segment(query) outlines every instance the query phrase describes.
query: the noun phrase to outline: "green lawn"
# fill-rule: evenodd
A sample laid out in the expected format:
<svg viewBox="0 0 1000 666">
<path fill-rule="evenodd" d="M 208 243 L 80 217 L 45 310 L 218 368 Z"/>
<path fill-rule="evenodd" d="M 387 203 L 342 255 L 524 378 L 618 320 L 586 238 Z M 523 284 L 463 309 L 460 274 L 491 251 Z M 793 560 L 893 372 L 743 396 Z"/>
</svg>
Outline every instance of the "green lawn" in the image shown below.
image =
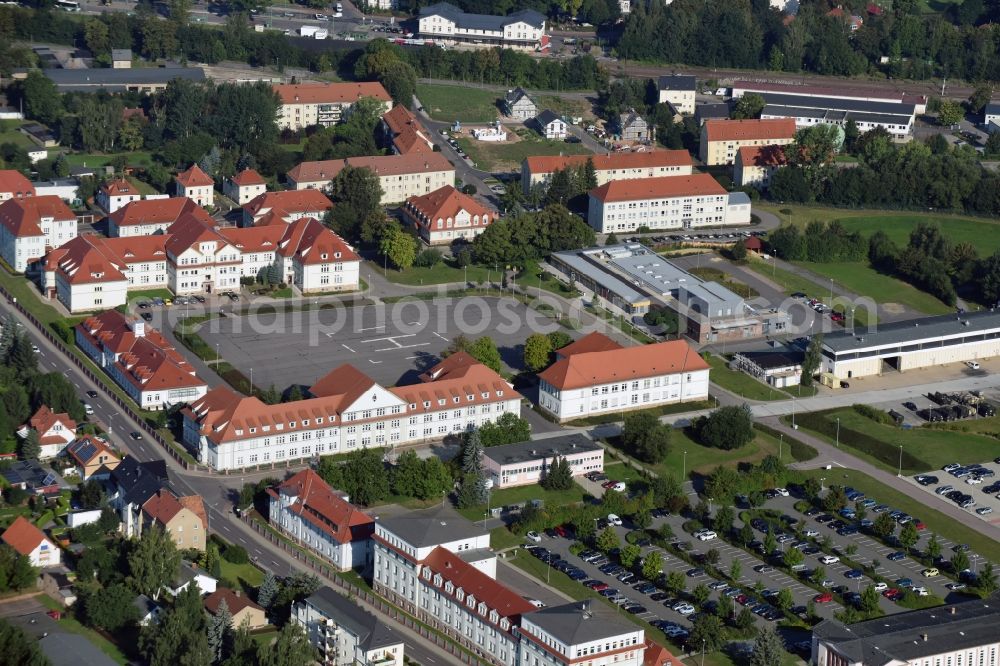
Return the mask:
<svg viewBox="0 0 1000 666">
<path fill-rule="evenodd" d="M 909 235 L 919 222 L 933 222 L 939 225 L 945 235 L 955 244 L 968 242 L 975 246 L 981 256 L 988 256 L 1000 248 L 1000 226 L 996 221 L 958 217 L 894 215 L 863 216 L 840 219 L 846 230 L 859 232 L 867 236 L 877 230 L 885 232 L 897 245 L 904 246 L 909 242 Z"/>
<path fill-rule="evenodd" d="M 457 283 L 462 283 L 466 278 L 471 282 L 480 282 L 489 279 L 497 280 L 498 272 L 486 267 L 477 265 L 471 265 L 466 268 L 462 268 L 445 261 L 441 261 L 431 268 L 413 267 L 401 271 L 390 268 L 386 274 L 387 279 L 394 283 L 412 286 Z M 383 267 L 373 262 L 368 264 L 368 271 L 382 271 Z"/>
<path fill-rule="evenodd" d="M 497 490 L 490 493 L 489 507 L 497 507 L 522 503 L 534 500 L 542 500 L 545 506 L 562 506 L 582 502 L 588 494 L 582 487 L 575 483 L 571 489 L 563 491 L 550 491 L 533 484 Z M 471 520 L 476 521 L 482 520 L 487 509 L 486 504 L 465 509 L 459 509 L 459 513 Z"/>
<path fill-rule="evenodd" d="M 155 289 L 129 291 L 128 295 L 128 299 L 130 302 L 134 302 L 143 300 L 148 301 L 154 298 L 169 299 L 173 299 L 173 294 L 170 290 L 162 288 Z"/>
<path fill-rule="evenodd" d="M 460 82 L 454 85 L 417 83 L 416 94 L 427 113 L 436 120 L 450 122 L 457 120 L 467 123 L 484 123 L 494 121 L 499 115 L 497 104 L 499 93 L 478 88 L 464 87 Z"/>
<path fill-rule="evenodd" d="M 134 177 L 127 177 L 128 182 L 134 186 L 142 195 L 150 195 L 161 194 L 149 184 Z"/>
<path fill-rule="evenodd" d="M 109 165 L 114 158 L 123 156 L 126 157 L 130 166 L 148 166 L 153 164 L 152 154 L 147 151 L 134 151 L 136 152 L 113 154 L 83 153 L 66 153 L 67 162 L 71 166 L 76 166 L 99 167 Z"/>
<path fill-rule="evenodd" d="M 774 400 L 784 400 L 793 395 L 797 398 L 802 396 L 809 397 L 815 395 L 816 387 L 808 387 L 796 386 L 787 390 L 773 388 L 757 380 L 746 373 L 729 369 L 726 360 L 716 355 L 710 355 L 708 361 L 711 366 L 710 381 L 721 387 L 746 399 L 767 401 Z"/>
<path fill-rule="evenodd" d="M 235 564 L 228 561 L 224 558 L 220 558 L 220 565 L 222 577 L 228 580 L 242 584 L 245 592 L 250 592 L 251 589 L 255 589 L 262 583 L 264 576 L 263 572 L 251 563 L 239 564 Z"/>
<path fill-rule="evenodd" d="M 584 99 L 554 95 L 540 95 L 532 96 L 540 110 L 545 109 L 551 110 L 557 114 L 569 117 L 578 116 L 586 118 L 593 117 L 593 110 L 591 105 Z"/>
<path fill-rule="evenodd" d="M 953 309 L 929 294 L 898 279 L 879 273 L 864 262 L 835 262 L 831 263 L 795 262 L 796 264 L 821 276 L 834 279 L 835 284 L 860 295 L 870 297 L 877 303 L 899 303 L 910 307 L 916 311 L 931 315 L 953 313 Z"/>
<path fill-rule="evenodd" d="M 2 120 L 0 123 L 0 144 L 7 143 L 12 143 L 18 147 L 27 149 L 38 147 L 24 134 L 17 130 L 23 123 L 23 121 L 15 120 Z"/>
<path fill-rule="evenodd" d="M 457 139 L 461 147 L 475 163 L 477 168 L 492 172 L 513 171 L 519 169 L 524 159 L 529 156 L 590 154 L 589 150 L 581 143 L 568 143 L 564 141 L 545 139 L 533 131 L 525 129 L 519 132 L 520 141 L 501 143 L 484 142 L 465 136 Z"/>
</svg>

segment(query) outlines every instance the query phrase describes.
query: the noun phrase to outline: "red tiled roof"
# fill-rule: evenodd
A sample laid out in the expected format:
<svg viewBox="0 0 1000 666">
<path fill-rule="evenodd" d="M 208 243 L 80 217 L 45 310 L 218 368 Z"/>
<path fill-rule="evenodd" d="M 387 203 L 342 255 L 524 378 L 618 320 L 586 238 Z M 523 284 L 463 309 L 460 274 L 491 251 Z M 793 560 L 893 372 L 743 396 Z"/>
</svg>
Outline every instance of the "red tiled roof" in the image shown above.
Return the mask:
<svg viewBox="0 0 1000 666">
<path fill-rule="evenodd" d="M 271 226 L 257 226 L 241 228 L 229 227 L 219 229 L 219 233 L 231 244 L 244 253 L 275 252 L 284 233 L 283 226 Z"/>
<path fill-rule="evenodd" d="M 241 593 L 224 587 L 217 587 L 216 591 L 205 598 L 204 603 L 206 610 L 213 614 L 217 612 L 220 602 L 225 599 L 229 612 L 233 615 L 235 615 L 244 609 L 249 607 L 263 612 L 263 608 L 258 605 Z"/>
<path fill-rule="evenodd" d="M 290 496 L 295 498 L 292 503 L 281 508 L 305 519 L 340 544 L 367 540 L 374 532 L 375 520 L 347 502 L 332 489 L 317 473 L 309 468 L 296 474 L 277 486 L 272 492 L 272 496 Z"/>
<path fill-rule="evenodd" d="M 391 133 L 397 134 L 401 132 L 406 128 L 414 124 L 419 124 L 416 117 L 409 109 L 402 105 L 398 105 L 382 115 L 382 119 Z"/>
<path fill-rule="evenodd" d="M 398 153 L 403 154 L 414 152 L 433 152 L 432 142 L 426 137 L 426 131 L 415 116 L 405 106 L 397 105 L 383 115 L 382 119 L 392 136 L 393 145 Z"/>
<path fill-rule="evenodd" d="M 10 199 L 0 203 L 0 222 L 8 231 L 11 235 L 18 238 L 44 235 L 40 226 L 42 217 L 52 218 L 58 221 L 76 220 L 76 216 L 58 196 L 52 195 L 44 196 L 33 196 L 22 199 Z"/>
<path fill-rule="evenodd" d="M 120 178 L 106 183 L 101 187 L 101 191 L 112 197 L 117 196 L 138 195 L 140 191 L 124 178 Z"/>
<path fill-rule="evenodd" d="M 345 404 L 349 405 L 355 401 L 365 392 L 377 384 L 376 382 L 351 364 L 342 364 L 319 379 L 314 385 L 309 388 L 309 393 L 316 397 L 330 397 L 337 396 L 344 399 Z"/>
<path fill-rule="evenodd" d="M 622 349 L 621 345 L 604 334 L 595 331 L 590 333 L 583 337 L 566 345 L 557 351 L 558 356 L 563 357 L 568 357 L 574 354 L 580 353 L 599 352 Z"/>
<path fill-rule="evenodd" d="M 191 511 L 200 518 L 203 526 L 207 529 L 208 525 L 207 513 L 205 507 L 203 499 L 200 495 L 190 495 L 186 496 L 181 496 L 177 497 L 178 502 L 185 508 Z"/>
<path fill-rule="evenodd" d="M 779 118 L 777 119 L 758 119 L 730 120 L 724 119 L 706 120 L 704 125 L 708 142 L 727 141 L 790 139 L 795 136 L 796 128 L 795 118 Z"/>
<path fill-rule="evenodd" d="M 592 159 L 596 170 L 600 171 L 622 169 L 693 166 L 692 156 L 685 150 L 651 150 L 653 151 L 618 153 L 606 155 L 532 156 L 525 158 L 525 164 L 532 174 L 549 173 L 569 167 L 578 167 L 586 164 L 588 158 Z"/>
<path fill-rule="evenodd" d="M 419 379 L 423 382 L 431 382 L 440 379 L 447 378 L 451 378 L 464 375 L 469 368 L 480 363 L 465 351 L 459 351 L 448 356 L 435 365 L 419 375 Z"/>
<path fill-rule="evenodd" d="M 739 159 L 744 167 L 756 167 L 779 166 L 787 164 L 787 160 L 785 154 L 784 146 L 772 145 L 766 146 L 746 146 L 740 147 L 738 153 Z"/>
<path fill-rule="evenodd" d="M 148 224 L 171 224 L 179 219 L 184 213 L 193 214 L 207 221 L 211 221 L 211 216 L 192 200 L 186 197 L 173 197 L 161 199 L 149 199 L 130 202 L 110 215 L 111 219 L 117 227 Z"/>
<path fill-rule="evenodd" d="M 684 175 L 610 181 L 599 187 L 591 190 L 590 195 L 603 202 L 608 202 L 709 195 L 724 195 L 727 191 L 709 174 Z"/>
<path fill-rule="evenodd" d="M 498 374 L 481 363 L 471 361 L 470 356 L 470 363 L 459 366 L 457 364 L 444 368 L 448 371 L 438 375 L 433 381 L 424 381 L 418 384 L 394 387 L 389 390 L 405 402 L 414 406 L 408 413 L 426 412 L 494 402 L 498 399 L 509 400 L 520 400 L 522 396 L 517 392 Z"/>
<path fill-rule="evenodd" d="M 125 265 L 111 254 L 103 251 L 103 239 L 92 235 L 75 237 L 46 256 L 46 269 L 60 273 L 65 281 L 70 284 L 83 284 L 117 282 L 125 282 L 128 278 L 124 275 Z"/>
<path fill-rule="evenodd" d="M 643 657 L 643 666 L 683 666 L 683 662 L 678 659 L 665 647 L 656 643 L 651 639 L 645 639 L 645 649 Z"/>
<path fill-rule="evenodd" d="M 171 520 L 184 508 L 171 491 L 161 488 L 142 505 L 142 511 L 149 519 L 165 525 Z"/>
<path fill-rule="evenodd" d="M 43 540 L 47 540 L 45 534 L 23 516 L 18 516 L 16 520 L 5 530 L 0 538 L 18 553 L 25 556 L 29 556 Z"/>
<path fill-rule="evenodd" d="M 167 229 L 165 248 L 169 256 L 176 258 L 195 245 L 202 242 L 213 241 L 217 243 L 216 254 L 223 247 L 230 244 L 216 227 L 214 221 L 204 219 L 200 216 L 189 213 L 185 213 Z"/>
<path fill-rule="evenodd" d="M 247 169 L 232 177 L 231 181 L 238 186 L 264 185 L 266 182 L 262 176 L 254 169 Z"/>
<path fill-rule="evenodd" d="M 46 433 L 58 423 L 61 423 L 67 431 L 69 438 L 73 438 L 73 434 L 77 427 L 77 423 L 66 413 L 54 413 L 48 406 L 43 404 L 29 420 L 28 426 L 43 436 Z"/>
<path fill-rule="evenodd" d="M 411 127 L 395 135 L 393 139 L 393 145 L 398 154 L 430 153 L 433 153 L 433 146 L 423 133 Z"/>
<path fill-rule="evenodd" d="M 332 180 L 346 166 L 369 169 L 379 176 L 403 175 L 447 171 L 453 171 L 454 167 L 440 152 L 379 156 L 362 156 L 343 159 L 306 162 L 301 163 L 288 172 L 287 176 L 297 183 L 324 182 Z"/>
<path fill-rule="evenodd" d="M 271 210 L 279 211 L 285 214 L 312 213 L 317 213 L 321 214 L 333 207 L 332 203 L 321 191 L 314 189 L 304 189 L 273 192 L 266 192 L 259 195 L 243 206 L 243 209 L 255 218 Z"/>
<path fill-rule="evenodd" d="M 682 340 L 676 340 L 647 345 L 641 345 L 598 352 L 578 353 L 559 359 L 537 376 L 559 390 L 568 390 L 615 382 L 682 372 L 688 372 L 709 369 L 708 365 L 690 344 Z"/>
<path fill-rule="evenodd" d="M 339 83 L 287 84 L 274 85 L 273 88 L 283 105 L 355 102 L 362 98 L 369 97 L 375 98 L 381 101 L 391 102 L 390 96 L 380 82 L 349 82 Z"/>
<path fill-rule="evenodd" d="M 102 454 L 113 456 L 116 462 L 119 460 L 117 455 L 112 451 L 104 441 L 97 437 L 92 435 L 83 435 L 68 445 L 65 450 L 67 454 L 80 466 L 86 466 Z M 82 457 L 82 451 L 86 451 L 90 454 L 86 459 Z"/>
<path fill-rule="evenodd" d="M 11 193 L 14 198 L 21 198 L 27 196 L 35 196 L 35 190 L 34 185 L 21 173 L 15 170 L 0 170 L 0 193 Z"/>
<path fill-rule="evenodd" d="M 473 198 L 461 192 L 449 184 L 424 195 L 410 197 L 405 204 L 407 211 L 420 218 L 423 223 L 428 224 L 438 219 L 455 219 L 461 211 L 467 212 L 471 223 L 473 218 L 478 217 L 483 227 L 493 219 L 493 213 Z"/>
<path fill-rule="evenodd" d="M 353 249 L 343 238 L 314 218 L 310 217 L 302 217 L 289 223 L 284 229 L 284 233 L 279 243 L 278 253 L 286 257 L 292 257 L 302 265 L 317 265 L 327 263 L 350 261 L 361 261 Z"/>
<path fill-rule="evenodd" d="M 214 180 L 207 174 L 196 164 L 191 164 L 193 165 L 186 170 L 175 175 L 175 180 L 186 188 L 191 187 L 214 186 Z"/>
</svg>

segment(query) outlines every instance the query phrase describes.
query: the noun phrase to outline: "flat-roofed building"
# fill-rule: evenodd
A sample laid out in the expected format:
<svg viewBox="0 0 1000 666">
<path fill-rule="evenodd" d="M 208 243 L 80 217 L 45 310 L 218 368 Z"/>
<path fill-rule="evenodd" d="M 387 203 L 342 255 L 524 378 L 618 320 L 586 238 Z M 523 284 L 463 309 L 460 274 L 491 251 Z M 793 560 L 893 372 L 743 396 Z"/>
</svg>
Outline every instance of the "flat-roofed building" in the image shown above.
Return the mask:
<svg viewBox="0 0 1000 666">
<path fill-rule="evenodd" d="M 400 203 L 411 197 L 426 195 L 442 187 L 455 184 L 455 167 L 439 152 L 415 153 L 380 156 L 367 156 L 300 163 L 285 175 L 292 189 L 297 190 L 313 189 L 326 190 L 331 182 L 345 167 L 366 168 L 378 176 L 382 192 L 381 205 Z"/>
<path fill-rule="evenodd" d="M 784 388 L 798 385 L 801 379 L 802 365 L 805 355 L 803 351 L 783 350 L 767 350 L 763 351 L 747 351 L 737 352 L 733 357 L 730 363 L 730 368 L 742 371 L 771 386 L 778 388 Z"/>
<path fill-rule="evenodd" d="M 693 161 L 690 154 L 685 150 L 650 150 L 652 151 L 613 153 L 602 155 L 543 156 L 529 156 L 522 162 L 521 177 L 522 188 L 526 196 L 536 186 L 545 186 L 555 171 L 571 168 L 582 169 L 589 159 L 593 161 L 598 187 L 614 180 L 627 180 L 670 176 L 691 175 L 693 171 Z"/>
<path fill-rule="evenodd" d="M 760 94 L 766 103 L 761 113 L 761 119 L 792 118 L 799 129 L 821 124 L 828 124 L 843 127 L 853 120 L 862 134 L 880 127 L 886 130 L 895 140 L 900 141 L 910 138 L 916 113 L 914 104 L 901 102 L 860 100 L 767 92 Z"/>
<path fill-rule="evenodd" d="M 204 69 L 197 67 L 172 67 L 102 68 L 65 69 L 61 68 L 46 68 L 42 70 L 43 74 L 53 82 L 59 92 L 80 92 L 95 93 L 101 91 L 112 93 L 134 92 L 151 93 L 164 90 L 171 81 L 178 79 L 199 82 L 206 80 Z"/>
<path fill-rule="evenodd" d="M 602 299 L 628 315 L 642 315 L 649 311 L 652 302 L 648 295 L 641 292 L 628 282 L 603 269 L 596 263 L 587 258 L 601 252 L 602 248 L 592 248 L 584 251 L 568 251 L 552 253 L 548 261 L 556 269 L 565 275 L 569 284 L 580 286 L 594 294 L 596 298 Z"/>
<path fill-rule="evenodd" d="M 797 128 L 794 118 L 777 118 L 775 119 L 757 119 L 735 120 L 714 119 L 706 120 L 702 125 L 699 158 L 707 165 L 730 165 L 735 162 L 739 148 L 747 146 L 786 145 L 793 142 Z"/>
<path fill-rule="evenodd" d="M 380 82 L 337 82 L 335 83 L 321 83 L 281 84 L 272 86 L 280 101 L 280 106 L 277 120 L 278 128 L 298 131 L 314 125 L 329 126 L 339 123 L 345 115 L 356 102 L 364 98 L 370 98 L 382 103 L 383 113 L 392 109 L 392 99 Z"/>
<path fill-rule="evenodd" d="M 644 630 L 601 602 L 586 600 L 541 609 L 522 616 L 519 631 L 521 637 L 519 666 L 573 666 L 584 663 L 594 666 L 643 666 L 646 648 Z"/>
<path fill-rule="evenodd" d="M 589 472 L 602 472 L 604 468 L 604 450 L 599 444 L 580 434 L 572 434 L 541 440 L 520 442 L 502 446 L 490 447 L 484 450 L 483 470 L 493 482 L 493 488 L 505 488 L 539 483 L 556 458 L 566 460 L 574 476 L 581 476 Z"/>
</svg>

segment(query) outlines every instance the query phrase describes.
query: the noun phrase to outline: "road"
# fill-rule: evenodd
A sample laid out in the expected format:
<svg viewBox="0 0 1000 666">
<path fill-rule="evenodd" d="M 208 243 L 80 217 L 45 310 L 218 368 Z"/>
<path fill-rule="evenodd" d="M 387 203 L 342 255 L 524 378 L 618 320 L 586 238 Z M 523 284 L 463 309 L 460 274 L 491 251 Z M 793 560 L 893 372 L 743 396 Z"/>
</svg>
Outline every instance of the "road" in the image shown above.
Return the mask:
<svg viewBox="0 0 1000 666">
<path fill-rule="evenodd" d="M 211 530 L 230 542 L 244 547 L 261 567 L 280 576 L 287 576 L 300 570 L 295 559 L 257 537 L 253 531 L 234 516 L 231 509 L 235 495 L 246 481 L 254 481 L 267 476 L 282 476 L 283 468 L 241 476 L 226 476 L 200 472 L 187 472 L 156 444 L 146 439 L 134 441 L 126 435 L 130 432 L 142 429 L 105 396 L 103 389 L 92 382 L 50 342 L 38 333 L 26 319 L 5 301 L 0 301 L 0 317 L 11 313 L 25 328 L 39 348 L 39 366 L 42 371 L 62 373 L 72 382 L 82 396 L 88 391 L 96 391 L 97 397 L 85 397 L 96 413 L 92 418 L 103 424 L 114 446 L 142 461 L 164 459 L 168 465 L 171 490 L 180 495 L 198 494 L 204 498 Z M 461 664 L 401 625 L 392 623 L 393 627 L 403 635 L 407 656 L 424 665 Z M 360 607 L 365 605 L 355 600 Z"/>
</svg>

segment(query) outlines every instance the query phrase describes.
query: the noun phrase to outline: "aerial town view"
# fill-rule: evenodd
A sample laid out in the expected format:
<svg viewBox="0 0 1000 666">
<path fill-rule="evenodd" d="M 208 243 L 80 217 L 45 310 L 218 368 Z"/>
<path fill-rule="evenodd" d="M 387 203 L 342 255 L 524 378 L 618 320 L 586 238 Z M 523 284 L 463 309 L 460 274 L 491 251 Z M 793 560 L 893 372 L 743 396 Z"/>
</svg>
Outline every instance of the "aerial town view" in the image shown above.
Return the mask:
<svg viewBox="0 0 1000 666">
<path fill-rule="evenodd" d="M 1000 666 L 1000 0 L 17 0 L 0 3 L 0 666 Z"/>
</svg>

